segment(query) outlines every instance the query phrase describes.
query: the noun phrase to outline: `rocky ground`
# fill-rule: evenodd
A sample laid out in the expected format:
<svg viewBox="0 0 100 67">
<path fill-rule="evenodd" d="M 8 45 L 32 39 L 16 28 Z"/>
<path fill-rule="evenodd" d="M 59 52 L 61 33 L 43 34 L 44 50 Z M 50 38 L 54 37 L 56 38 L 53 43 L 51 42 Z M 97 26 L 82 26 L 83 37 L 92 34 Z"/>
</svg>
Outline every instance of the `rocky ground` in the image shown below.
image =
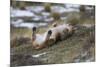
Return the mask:
<svg viewBox="0 0 100 67">
<path fill-rule="evenodd" d="M 90 26 L 90 28 L 88 25 L 86 26 L 79 25 L 77 28 L 77 29 L 73 35 L 69 37 L 62 41 L 60 41 L 51 46 L 48 47 L 40 50 L 35 50 L 32 46 L 30 38 L 30 36 L 26 36 L 25 38 L 25 34 L 25 33 L 23 33 L 24 35 L 22 36 L 17 37 L 16 35 L 16 38 L 12 37 L 11 38 L 11 65 L 12 67 L 15 66 L 20 66 L 35 65 L 53 64 L 57 64 L 70 63 L 85 62 L 94 62 L 95 60 L 95 35 L 94 31 L 95 33 L 95 28 L 94 26 Z M 15 37 L 15 34 L 11 34 L 14 35 Z M 30 32 L 31 33 L 29 30 L 28 33 Z"/>
</svg>

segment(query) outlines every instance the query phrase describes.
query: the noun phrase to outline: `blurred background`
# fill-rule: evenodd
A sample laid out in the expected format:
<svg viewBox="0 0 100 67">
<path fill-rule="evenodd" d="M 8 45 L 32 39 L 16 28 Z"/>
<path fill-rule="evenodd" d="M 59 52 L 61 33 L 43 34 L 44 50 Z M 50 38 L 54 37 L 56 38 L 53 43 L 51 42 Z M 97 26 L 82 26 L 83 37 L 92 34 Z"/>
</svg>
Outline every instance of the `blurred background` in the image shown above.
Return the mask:
<svg viewBox="0 0 100 67">
<path fill-rule="evenodd" d="M 51 3 L 43 3 L 35 2 L 19 1 L 11 0 L 11 9 L 10 7 L 11 13 L 11 26 L 16 27 L 32 28 L 33 26 L 42 27 L 46 26 L 50 23 L 54 22 L 55 21 L 61 21 L 59 20 L 67 22 L 72 21 L 70 20 L 74 18 L 75 21 L 79 19 L 81 20 L 80 23 L 84 23 L 82 22 L 88 23 L 84 21 L 84 19 L 88 21 L 88 19 L 90 19 L 94 20 L 95 14 L 95 6 L 87 5 L 83 5 L 67 4 Z"/>
</svg>

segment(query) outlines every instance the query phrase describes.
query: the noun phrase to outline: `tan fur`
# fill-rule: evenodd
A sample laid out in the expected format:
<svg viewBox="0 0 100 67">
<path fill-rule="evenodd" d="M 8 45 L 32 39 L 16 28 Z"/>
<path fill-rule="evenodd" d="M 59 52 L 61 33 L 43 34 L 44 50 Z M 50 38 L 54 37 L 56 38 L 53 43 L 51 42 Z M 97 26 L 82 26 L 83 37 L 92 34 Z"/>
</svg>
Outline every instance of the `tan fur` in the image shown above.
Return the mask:
<svg viewBox="0 0 100 67">
<path fill-rule="evenodd" d="M 48 34 L 48 31 L 42 34 L 36 34 L 36 39 L 32 40 L 33 47 L 36 49 L 41 49 L 48 46 L 48 45 L 53 44 L 49 42 L 51 41 L 49 38 L 51 34 Z"/>
<path fill-rule="evenodd" d="M 41 49 L 45 47 L 49 46 L 60 40 L 65 40 L 63 39 L 68 38 L 66 37 L 70 34 L 72 34 L 73 30 L 73 26 L 67 24 L 63 24 L 61 25 L 57 25 L 53 27 L 48 29 L 47 31 L 51 30 L 52 32 L 53 33 L 49 36 L 47 36 L 47 32 L 46 32 L 43 34 L 38 34 L 40 35 L 35 37 L 37 38 L 35 39 L 32 40 L 33 47 L 36 49 Z M 42 41 L 41 42 L 38 40 L 36 39 L 39 38 L 40 37 L 44 38 L 45 36 L 44 35 L 46 34 L 46 38 Z M 41 40 L 42 40 L 42 39 L 41 38 Z"/>
<path fill-rule="evenodd" d="M 63 40 L 64 39 L 70 34 L 73 32 L 73 26 L 72 26 L 68 24 L 61 24 L 63 25 L 58 25 L 55 27 L 48 29 L 51 30 L 52 30 L 52 34 L 50 38 L 55 40 L 55 41 L 59 40 Z"/>
</svg>

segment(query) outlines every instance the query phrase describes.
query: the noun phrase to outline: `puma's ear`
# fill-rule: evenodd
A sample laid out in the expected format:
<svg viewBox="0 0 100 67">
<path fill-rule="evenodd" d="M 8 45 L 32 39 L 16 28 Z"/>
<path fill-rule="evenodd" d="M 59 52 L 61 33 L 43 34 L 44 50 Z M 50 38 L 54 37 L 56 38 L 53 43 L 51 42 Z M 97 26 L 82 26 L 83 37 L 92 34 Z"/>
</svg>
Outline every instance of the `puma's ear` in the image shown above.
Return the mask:
<svg viewBox="0 0 100 67">
<path fill-rule="evenodd" d="M 57 23 L 55 23 L 51 26 L 56 27 L 57 27 Z"/>
<path fill-rule="evenodd" d="M 49 29 L 48 34 L 51 35 L 52 33 L 51 29 L 50 31 Z"/>
<path fill-rule="evenodd" d="M 47 35 L 45 41 L 46 42 L 47 42 L 52 34 L 52 31 L 50 29 L 48 32 L 47 30 Z"/>
<path fill-rule="evenodd" d="M 36 27 L 33 27 L 32 30 L 33 32 L 36 31 Z"/>
</svg>

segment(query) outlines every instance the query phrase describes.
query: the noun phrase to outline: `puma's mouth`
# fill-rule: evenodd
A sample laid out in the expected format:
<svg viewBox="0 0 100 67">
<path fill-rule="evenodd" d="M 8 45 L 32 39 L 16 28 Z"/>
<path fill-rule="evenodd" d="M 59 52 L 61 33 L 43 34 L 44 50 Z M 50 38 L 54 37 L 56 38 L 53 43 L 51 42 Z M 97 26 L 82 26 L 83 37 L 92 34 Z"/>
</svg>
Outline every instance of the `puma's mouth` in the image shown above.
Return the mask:
<svg viewBox="0 0 100 67">
<path fill-rule="evenodd" d="M 36 50 L 41 49 L 45 46 L 41 45 L 43 46 L 37 45 L 35 45 L 34 47 Z"/>
</svg>

